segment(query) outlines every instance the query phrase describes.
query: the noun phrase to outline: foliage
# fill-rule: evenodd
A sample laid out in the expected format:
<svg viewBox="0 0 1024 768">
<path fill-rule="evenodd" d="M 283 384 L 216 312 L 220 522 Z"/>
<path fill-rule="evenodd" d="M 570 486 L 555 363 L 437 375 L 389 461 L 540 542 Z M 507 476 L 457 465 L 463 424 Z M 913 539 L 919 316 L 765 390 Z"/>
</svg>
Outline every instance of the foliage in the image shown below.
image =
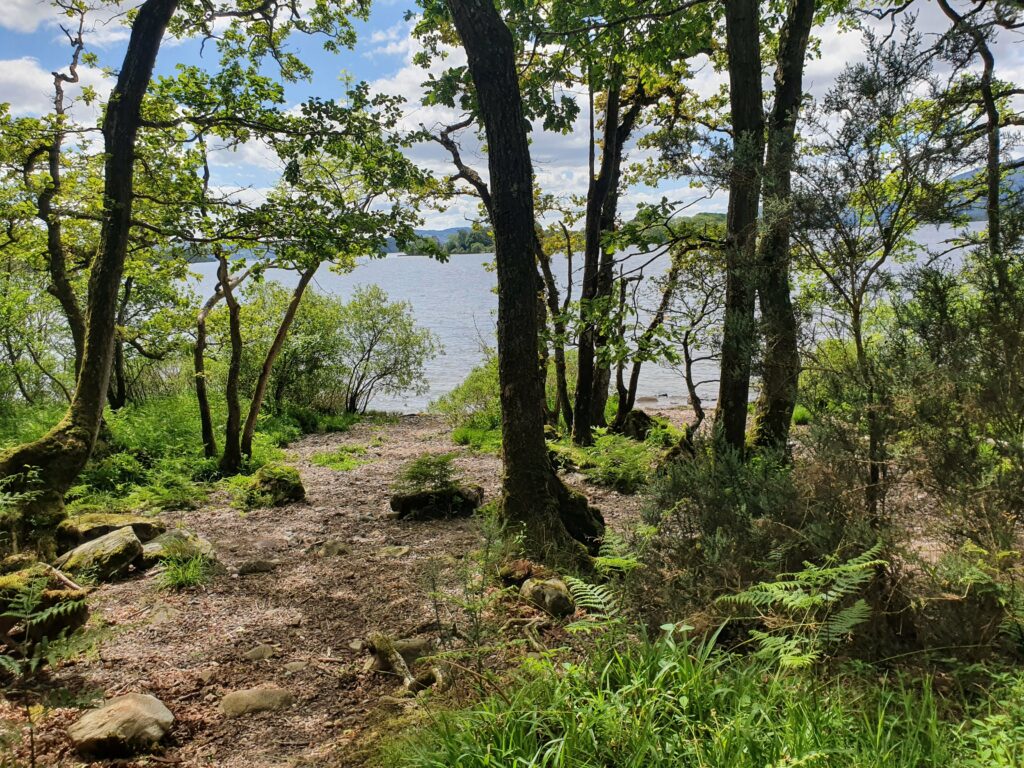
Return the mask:
<svg viewBox="0 0 1024 768">
<path fill-rule="evenodd" d="M 426 453 L 402 466 L 394 485 L 396 490 L 406 493 L 444 493 L 450 491 L 458 484 L 459 476 L 453 462 L 456 453 Z"/>
<path fill-rule="evenodd" d="M 766 630 L 751 630 L 751 637 L 759 646 L 759 655 L 784 667 L 802 667 L 821 660 L 825 652 L 850 636 L 853 630 L 870 617 L 870 607 L 863 598 L 858 596 L 886 563 L 876 558 L 882 547 L 877 546 L 845 562 L 832 559 L 820 566 L 806 562 L 803 570 L 790 574 L 781 574 L 771 581 L 755 584 L 738 593 L 720 597 L 718 602 L 731 607 L 752 610 Z"/>
<path fill-rule="evenodd" d="M 976 753 L 982 740 L 991 740 L 996 748 L 1014 749 L 1005 738 L 996 742 L 992 718 L 965 733 L 958 722 L 944 721 L 928 680 L 906 684 L 868 677 L 839 676 L 824 683 L 803 671 L 780 674 L 759 658 L 734 656 L 715 650 L 713 643 L 700 644 L 675 637 L 670 624 L 667 634 L 655 640 L 642 640 L 597 650 L 591 657 L 574 664 L 545 659 L 528 661 L 504 692 L 464 709 L 435 716 L 428 725 L 396 739 L 384 755 L 387 764 L 405 768 L 448 765 L 468 767 L 497 765 L 594 766 L 609 765 L 645 767 L 695 765 L 734 768 L 793 765 L 827 765 L 836 768 L 915 768 L 955 764 L 956 760 Z M 1005 693 L 990 718 L 1007 717 L 1020 728 L 1020 709 Z"/>
<path fill-rule="evenodd" d="M 361 445 L 342 445 L 333 451 L 314 454 L 310 459 L 313 464 L 338 471 L 350 471 L 367 463 L 366 459 L 362 458 L 366 452 L 366 447 Z"/>
<path fill-rule="evenodd" d="M 567 437 L 548 443 L 558 462 L 578 469 L 593 483 L 613 488 L 622 494 L 634 494 L 641 490 L 651 478 L 654 467 L 660 455 L 665 431 L 654 433 L 648 441 L 638 442 L 624 436 L 598 429 L 593 445 L 584 447 L 575 444 Z"/>
</svg>

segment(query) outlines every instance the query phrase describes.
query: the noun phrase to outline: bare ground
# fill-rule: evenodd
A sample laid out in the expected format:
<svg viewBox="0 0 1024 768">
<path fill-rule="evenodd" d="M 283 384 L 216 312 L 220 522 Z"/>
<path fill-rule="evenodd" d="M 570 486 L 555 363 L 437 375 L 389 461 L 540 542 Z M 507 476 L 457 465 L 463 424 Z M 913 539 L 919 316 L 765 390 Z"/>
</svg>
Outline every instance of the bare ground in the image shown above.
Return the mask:
<svg viewBox="0 0 1024 768">
<path fill-rule="evenodd" d="M 165 750 L 156 756 L 116 763 L 123 766 L 166 765 L 248 768 L 364 765 L 368 746 L 393 714 L 394 677 L 363 670 L 366 656 L 349 645 L 377 630 L 399 638 L 436 632 L 427 574 L 439 572 L 452 588 L 460 560 L 481 545 L 482 535 L 477 521 L 401 522 L 388 517 L 389 487 L 403 463 L 425 452 L 458 451 L 457 465 L 466 479 L 482 486 L 490 500 L 499 486 L 500 462 L 495 456 L 470 453 L 451 443 L 444 425 L 434 417 L 412 416 L 387 425 L 361 424 L 346 433 L 307 437 L 290 447 L 289 460 L 300 470 L 307 492 L 306 502 L 242 513 L 221 493 L 200 509 L 163 515 L 170 526 L 182 525 L 212 540 L 224 568 L 204 590 L 175 593 L 160 590 L 151 573 L 100 587 L 91 598 L 94 621 L 110 628 L 97 653 L 61 668 L 52 680 L 75 704 L 48 709 L 37 729 L 38 766 L 83 766 L 64 733 L 92 694 L 96 699 L 132 692 L 150 693 L 163 700 L 177 721 Z M 226 692 L 272 683 L 293 692 L 296 704 L 284 710 L 227 719 L 217 707 Z M 585 484 L 581 476 L 566 479 L 586 492 L 613 528 L 625 528 L 637 515 L 639 500 Z M 344 445 L 366 445 L 368 464 L 342 473 L 311 464 L 311 456 Z M 0 723 L 24 724 L 24 717 L 13 703 L 0 700 Z M 238 566 L 257 559 L 275 562 L 271 572 L 237 575 Z M 342 541 L 350 551 L 334 558 L 314 554 L 327 541 Z M 275 656 L 253 662 L 243 654 L 261 643 L 274 646 Z"/>
</svg>

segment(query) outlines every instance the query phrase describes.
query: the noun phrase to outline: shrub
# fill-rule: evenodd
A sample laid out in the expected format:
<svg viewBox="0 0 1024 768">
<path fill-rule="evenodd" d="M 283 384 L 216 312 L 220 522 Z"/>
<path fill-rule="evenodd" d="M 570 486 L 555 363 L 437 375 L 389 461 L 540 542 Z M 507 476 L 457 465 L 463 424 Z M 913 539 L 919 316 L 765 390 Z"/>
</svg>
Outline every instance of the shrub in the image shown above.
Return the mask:
<svg viewBox="0 0 1024 768">
<path fill-rule="evenodd" d="M 189 556 L 179 556 L 171 555 L 162 559 L 161 563 L 163 568 L 159 574 L 159 586 L 164 589 L 179 591 L 205 585 L 211 580 L 213 569 L 213 563 L 207 556 L 199 554 L 193 554 Z"/>
<path fill-rule="evenodd" d="M 298 471 L 294 467 L 272 464 L 263 465 L 251 478 L 245 480 L 244 489 L 240 502 L 245 508 L 274 507 L 305 499 L 305 491 Z"/>
<path fill-rule="evenodd" d="M 408 463 L 402 468 L 394 485 L 395 490 L 405 493 L 444 493 L 453 489 L 458 483 L 459 477 L 453 463 L 454 453 L 433 454 L 427 453 L 422 455 Z"/>
<path fill-rule="evenodd" d="M 443 416 L 452 427 L 469 426 L 481 429 L 500 428 L 501 418 L 498 379 L 498 360 L 494 350 L 487 349 L 483 362 L 471 370 L 464 381 L 448 393 L 435 400 L 430 406 L 430 410 Z"/>
</svg>

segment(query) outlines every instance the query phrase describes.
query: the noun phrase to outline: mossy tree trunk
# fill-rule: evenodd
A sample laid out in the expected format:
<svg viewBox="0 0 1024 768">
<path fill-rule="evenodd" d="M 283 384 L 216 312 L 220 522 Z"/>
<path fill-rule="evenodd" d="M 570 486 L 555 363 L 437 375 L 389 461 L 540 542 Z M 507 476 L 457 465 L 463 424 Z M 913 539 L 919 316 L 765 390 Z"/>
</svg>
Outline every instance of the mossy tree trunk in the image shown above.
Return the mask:
<svg viewBox="0 0 1024 768">
<path fill-rule="evenodd" d="M 235 475 L 241 470 L 242 456 L 240 441 L 241 429 L 241 408 L 239 396 L 239 386 L 243 338 L 241 333 L 240 306 L 234 294 L 226 256 L 218 252 L 218 277 L 228 309 L 230 354 L 225 387 L 225 395 L 227 407 L 227 416 L 225 424 L 225 445 L 218 467 L 220 472 L 225 475 Z"/>
<path fill-rule="evenodd" d="M 732 160 L 729 177 L 726 254 L 727 277 L 719 392 L 715 423 L 721 445 L 741 452 L 744 448 L 753 351 L 756 343 L 756 330 L 754 313 L 758 270 L 756 260 L 757 221 L 764 146 L 764 117 L 762 103 L 760 29 L 759 3 L 754 0 L 732 0 L 725 5 L 730 104 L 733 137 Z"/>
<path fill-rule="evenodd" d="M 764 222 L 759 248 L 759 262 L 762 274 L 758 290 L 765 344 L 762 384 L 755 415 L 755 442 L 760 446 L 784 450 L 788 441 L 791 419 L 796 402 L 800 369 L 798 342 L 798 326 L 791 298 L 789 270 L 792 221 L 791 208 L 791 175 L 794 161 L 796 127 L 803 93 L 802 80 L 807 47 L 817 5 L 816 0 L 791 0 L 780 37 L 775 80 L 775 100 L 768 124 L 767 151 L 764 174 Z"/>
<path fill-rule="evenodd" d="M 499 299 L 497 328 L 504 467 L 501 507 L 502 518 L 506 528 L 522 533 L 524 550 L 533 557 L 579 559 L 582 544 L 595 548 L 603 532 L 603 519 L 583 498 L 564 487 L 549 463 L 544 434 L 544 389 L 539 373 L 533 198 L 533 177 L 512 37 L 491 0 L 447 0 L 467 57 L 487 138 Z"/>
<path fill-rule="evenodd" d="M 43 492 L 36 502 L 36 509 L 61 510 L 63 496 L 89 459 L 99 431 L 110 379 L 120 290 L 131 225 L 134 172 L 134 147 L 140 123 L 140 108 L 166 28 L 178 4 L 178 0 L 147 0 L 138 8 L 125 56 L 103 120 L 102 131 L 104 142 L 104 211 L 98 251 L 90 269 L 86 322 L 82 356 L 77 384 L 68 412 L 59 424 L 38 440 L 17 447 L 0 456 L 0 477 L 24 476 L 32 470 L 36 473 Z"/>
</svg>

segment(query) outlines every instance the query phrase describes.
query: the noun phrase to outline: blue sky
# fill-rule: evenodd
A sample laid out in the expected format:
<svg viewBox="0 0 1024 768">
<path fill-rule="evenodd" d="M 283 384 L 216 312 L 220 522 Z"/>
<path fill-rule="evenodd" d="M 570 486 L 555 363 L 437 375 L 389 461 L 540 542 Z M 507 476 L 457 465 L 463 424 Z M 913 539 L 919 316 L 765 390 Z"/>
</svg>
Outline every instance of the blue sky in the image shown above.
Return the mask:
<svg viewBox="0 0 1024 768">
<path fill-rule="evenodd" d="M 316 40 L 297 35 L 290 44 L 314 70 L 313 81 L 289 86 L 286 96 L 292 105 L 311 95 L 329 99 L 343 94 L 342 75 L 369 82 L 374 89 L 406 98 L 405 128 L 458 120 L 458 115 L 437 107 L 423 107 L 419 101 L 425 73 L 412 63 L 412 57 L 419 48 L 403 18 L 407 10 L 415 8 L 415 0 L 379 0 L 373 4 L 370 21 L 356 23 L 359 39 L 354 50 L 333 54 L 325 52 Z M 69 48 L 58 26 L 62 18 L 47 0 L 0 0 L 0 102 L 10 102 L 14 114 L 39 114 L 51 108 L 53 69 L 66 66 Z M 583 114 L 571 135 L 550 134 L 534 128 L 531 150 L 538 182 L 545 191 L 564 197 L 585 192 L 587 182 L 586 119 Z M 280 170 L 268 148 L 249 144 L 232 153 L 222 153 L 215 161 L 215 183 L 256 199 L 272 185 Z M 805 80 L 810 93 L 821 96 L 844 65 L 861 57 L 862 44 L 858 34 L 840 31 L 835 25 L 818 30 L 823 55 L 808 63 Z M 622 214 L 628 217 L 639 203 L 658 201 L 662 196 L 694 203 L 692 210 L 723 210 L 725 201 L 721 193 L 708 200 L 704 191 L 691 189 L 685 179 L 665 180 L 657 189 L 644 187 L 629 189 L 622 199 Z M 110 8 L 92 17 L 88 48 L 98 54 L 101 65 L 118 66 L 128 32 Z M 197 42 L 174 43 L 167 41 L 159 52 L 157 72 L 167 74 L 180 62 L 216 65 L 216 54 L 211 47 L 201 59 Z M 425 212 L 426 227 L 461 226 L 477 216 L 476 200 L 465 198 L 454 202 L 444 211 Z M 1001 76 L 1024 83 L 1024 46 L 1019 38 L 1002 41 L 996 50 Z M 449 160 L 437 146 L 423 145 L 411 151 L 412 158 L 439 174 L 450 172 Z M 945 21 L 931 2 L 920 2 L 918 27 L 925 31 L 945 28 Z M 690 83 L 699 93 L 711 93 L 719 87 L 723 79 L 709 67 L 702 68 Z M 472 137 L 465 137 L 464 158 L 482 172 L 486 172 L 486 161 Z M 82 72 L 82 81 L 103 93 L 111 83 L 95 70 Z M 84 121 L 94 118 L 79 104 L 77 117 Z M 458 60 L 462 52 L 454 52 L 453 60 Z"/>
</svg>

